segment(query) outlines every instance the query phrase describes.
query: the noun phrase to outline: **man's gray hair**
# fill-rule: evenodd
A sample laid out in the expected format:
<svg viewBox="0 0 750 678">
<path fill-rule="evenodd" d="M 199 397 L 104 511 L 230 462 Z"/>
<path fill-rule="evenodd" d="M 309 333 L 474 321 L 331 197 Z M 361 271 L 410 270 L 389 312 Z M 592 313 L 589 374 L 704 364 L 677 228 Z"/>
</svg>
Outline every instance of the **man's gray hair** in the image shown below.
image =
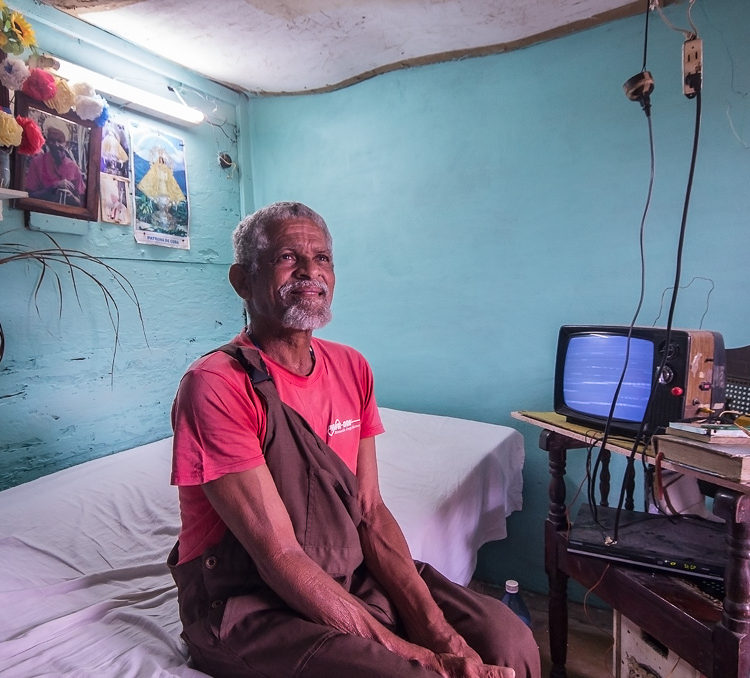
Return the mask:
<svg viewBox="0 0 750 678">
<path fill-rule="evenodd" d="M 332 238 L 324 219 L 316 212 L 302 203 L 286 201 L 274 203 L 260 209 L 242 219 L 233 233 L 234 257 L 234 262 L 242 265 L 249 269 L 252 274 L 258 271 L 260 257 L 270 247 L 269 228 L 290 220 L 303 218 L 311 221 L 321 228 L 326 239 L 328 247 L 332 250 Z"/>
</svg>

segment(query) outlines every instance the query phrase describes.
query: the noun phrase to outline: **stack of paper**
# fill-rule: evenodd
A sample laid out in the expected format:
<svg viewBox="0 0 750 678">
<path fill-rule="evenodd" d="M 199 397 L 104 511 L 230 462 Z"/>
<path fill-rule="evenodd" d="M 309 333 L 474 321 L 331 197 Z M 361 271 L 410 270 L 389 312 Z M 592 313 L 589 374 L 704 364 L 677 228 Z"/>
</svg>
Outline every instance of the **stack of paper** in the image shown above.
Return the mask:
<svg viewBox="0 0 750 678">
<path fill-rule="evenodd" d="M 675 422 L 671 422 L 666 429 L 666 434 L 698 440 L 723 444 L 741 444 L 750 445 L 750 437 L 744 428 L 728 424 L 722 424 Z"/>
</svg>

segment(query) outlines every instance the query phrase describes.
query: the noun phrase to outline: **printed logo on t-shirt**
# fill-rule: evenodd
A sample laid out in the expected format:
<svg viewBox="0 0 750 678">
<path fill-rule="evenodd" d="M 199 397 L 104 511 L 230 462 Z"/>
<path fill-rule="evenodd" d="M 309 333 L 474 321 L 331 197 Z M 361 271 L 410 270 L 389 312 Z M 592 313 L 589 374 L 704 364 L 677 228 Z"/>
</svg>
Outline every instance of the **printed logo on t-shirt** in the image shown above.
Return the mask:
<svg viewBox="0 0 750 678">
<path fill-rule="evenodd" d="M 346 419 L 342 421 L 337 418 L 334 422 L 329 425 L 328 430 L 328 435 L 331 437 L 338 434 L 354 430 L 360 428 L 360 419 Z"/>
</svg>

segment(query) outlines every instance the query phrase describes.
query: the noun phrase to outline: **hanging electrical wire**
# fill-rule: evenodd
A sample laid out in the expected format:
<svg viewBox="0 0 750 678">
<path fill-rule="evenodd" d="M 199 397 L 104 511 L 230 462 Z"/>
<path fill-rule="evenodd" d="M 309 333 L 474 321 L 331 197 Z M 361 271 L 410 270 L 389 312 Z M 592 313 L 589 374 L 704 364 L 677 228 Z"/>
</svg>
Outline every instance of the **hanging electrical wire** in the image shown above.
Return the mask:
<svg viewBox="0 0 750 678">
<path fill-rule="evenodd" d="M 687 15 L 691 30 L 677 29 L 670 23 L 657 0 L 649 0 L 647 4 L 644 34 L 643 62 L 641 71 L 624 83 L 623 87 L 628 98 L 641 104 L 647 119 L 651 157 L 649 186 L 640 229 L 641 263 L 641 290 L 635 313 L 629 327 L 623 369 L 614 392 L 597 459 L 590 473 L 588 498 L 593 515 L 596 521 L 596 504 L 594 496 L 594 487 L 601 460 L 605 454 L 619 394 L 627 372 L 629 357 L 631 335 L 643 303 L 645 284 L 645 262 L 643 243 L 646 216 L 648 212 L 652 193 L 655 162 L 650 95 L 653 90 L 654 82 L 647 68 L 649 14 L 655 7 L 668 26 L 684 34 L 686 39 L 683 48 L 683 90 L 687 98 L 696 98 L 695 127 L 688 180 L 685 193 L 675 265 L 675 277 L 667 319 L 664 346 L 661 362 L 653 375 L 649 396 L 644 413 L 627 459 L 625 471 L 619 495 L 612 534 L 606 537 L 605 543 L 617 542 L 621 513 L 627 488 L 632 486 L 635 472 L 634 463 L 638 454 L 646 471 L 645 452 L 655 431 L 651 425 L 653 397 L 664 370 L 668 356 L 677 297 L 679 292 L 682 269 L 682 261 L 688 214 L 700 135 L 702 76 L 702 42 L 697 38 L 698 32 L 692 19 L 691 12 L 695 0 L 690 0 Z M 689 57 L 696 57 L 696 62 L 690 62 Z M 686 46 L 692 50 L 686 53 Z"/>
<path fill-rule="evenodd" d="M 610 437 L 612 424 L 620 393 L 627 371 L 629 363 L 632 331 L 640 314 L 645 296 L 646 265 L 645 258 L 645 229 L 652 198 L 655 173 L 655 151 L 651 113 L 650 95 L 653 90 L 653 79 L 647 69 L 649 15 L 652 6 L 647 2 L 645 14 L 643 61 L 641 71 L 627 81 L 623 86 L 627 97 L 631 100 L 640 102 L 646 116 L 650 157 L 649 165 L 650 169 L 646 199 L 641 217 L 639 232 L 640 280 L 639 296 L 635 311 L 628 328 L 626 347 L 622 370 L 614 391 L 597 456 L 591 472 L 588 490 L 588 501 L 594 520 L 598 522 L 595 494 L 595 484 L 603 459 L 607 453 L 607 444 Z"/>
<path fill-rule="evenodd" d="M 701 91 L 698 87 L 695 97 L 696 104 L 694 133 L 688 179 L 684 199 L 675 267 L 675 275 L 666 326 L 665 345 L 661 362 L 655 374 L 645 414 L 640 426 L 627 461 L 626 475 L 632 472 L 634 460 L 639 450 L 639 445 L 643 445 L 644 451 L 648 444 L 653 431 L 646 431 L 646 424 L 649 418 L 655 387 L 663 372 L 668 357 L 675 310 L 680 284 L 682 269 L 682 260 L 689 208 L 695 171 L 700 134 L 701 116 L 702 107 L 701 102 Z M 618 501 L 612 540 L 617 541 L 619 526 L 619 520 L 625 495 L 625 481 L 623 483 Z"/>
</svg>

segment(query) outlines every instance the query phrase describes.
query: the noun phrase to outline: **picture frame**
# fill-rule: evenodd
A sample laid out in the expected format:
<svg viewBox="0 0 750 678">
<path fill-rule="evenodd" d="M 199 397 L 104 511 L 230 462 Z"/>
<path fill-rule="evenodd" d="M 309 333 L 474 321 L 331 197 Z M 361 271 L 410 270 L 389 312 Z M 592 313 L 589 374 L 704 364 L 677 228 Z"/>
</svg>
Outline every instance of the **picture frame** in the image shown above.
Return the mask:
<svg viewBox="0 0 750 678">
<path fill-rule="evenodd" d="M 61 114 L 20 92 L 15 92 L 15 111 L 17 115 L 32 119 L 37 123 L 46 141 L 40 153 L 31 156 L 15 153 L 12 183 L 14 189 L 28 192 L 28 197 L 16 198 L 15 207 L 25 210 L 97 222 L 99 211 L 99 173 L 101 142 L 101 129 L 92 121 L 83 120 L 73 112 Z"/>
</svg>

